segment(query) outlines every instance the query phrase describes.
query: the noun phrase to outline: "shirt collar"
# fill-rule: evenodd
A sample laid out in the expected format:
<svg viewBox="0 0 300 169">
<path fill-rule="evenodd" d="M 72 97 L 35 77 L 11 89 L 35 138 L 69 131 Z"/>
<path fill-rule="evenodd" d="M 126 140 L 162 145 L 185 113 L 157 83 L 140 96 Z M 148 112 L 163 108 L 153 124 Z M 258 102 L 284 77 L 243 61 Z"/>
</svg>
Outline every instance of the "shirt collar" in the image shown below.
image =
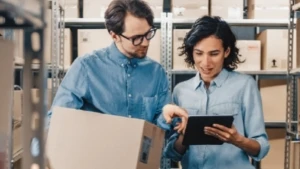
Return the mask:
<svg viewBox="0 0 300 169">
<path fill-rule="evenodd" d="M 132 58 L 128 58 L 127 56 L 120 52 L 120 51 L 117 47 L 115 43 L 113 42 L 109 47 L 109 57 L 113 60 L 120 64 L 121 67 L 122 65 L 122 68 L 125 64 L 129 64 L 133 66 L 134 67 L 138 66 L 138 63 L 144 59 Z"/>
<path fill-rule="evenodd" d="M 212 82 L 212 84 L 216 84 L 217 87 L 223 86 L 221 85 L 224 83 L 227 78 L 229 74 L 228 69 L 227 71 L 224 67 L 222 70 Z M 205 83 L 202 81 L 204 80 L 202 80 L 199 72 L 197 72 L 196 76 L 194 78 L 194 82 L 193 86 L 195 90 L 200 86 Z"/>
</svg>

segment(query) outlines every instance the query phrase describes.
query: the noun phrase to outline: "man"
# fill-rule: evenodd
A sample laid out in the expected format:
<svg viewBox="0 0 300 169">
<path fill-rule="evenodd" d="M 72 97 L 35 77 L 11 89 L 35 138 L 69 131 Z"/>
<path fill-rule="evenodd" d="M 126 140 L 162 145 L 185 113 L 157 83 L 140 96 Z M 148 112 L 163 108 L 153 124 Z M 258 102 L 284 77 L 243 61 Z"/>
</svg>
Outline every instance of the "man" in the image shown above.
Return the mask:
<svg viewBox="0 0 300 169">
<path fill-rule="evenodd" d="M 177 115 L 173 110 L 165 113 L 164 117 L 161 115 L 163 106 L 169 103 L 168 82 L 165 71 L 161 65 L 147 57 L 147 52 L 149 45 L 151 39 L 155 36 L 156 30 L 153 23 L 153 14 L 149 6 L 143 0 L 115 0 L 110 3 L 105 14 L 106 27 L 114 42 L 106 48 L 96 50 L 90 53 L 76 59 L 67 73 L 62 82 L 53 101 L 53 106 L 58 106 L 86 110 L 127 117 L 143 119 L 158 125 L 167 130 L 169 126 L 165 124 L 165 119 L 169 124 L 172 117 Z M 48 116 L 50 119 L 52 113 L 50 109 Z M 179 131 L 183 129 L 184 125 L 178 127 Z M 159 125 L 157 119 L 160 115 Z M 165 110 L 171 110 L 169 107 Z M 99 40 L 107 40 L 99 38 Z"/>
</svg>

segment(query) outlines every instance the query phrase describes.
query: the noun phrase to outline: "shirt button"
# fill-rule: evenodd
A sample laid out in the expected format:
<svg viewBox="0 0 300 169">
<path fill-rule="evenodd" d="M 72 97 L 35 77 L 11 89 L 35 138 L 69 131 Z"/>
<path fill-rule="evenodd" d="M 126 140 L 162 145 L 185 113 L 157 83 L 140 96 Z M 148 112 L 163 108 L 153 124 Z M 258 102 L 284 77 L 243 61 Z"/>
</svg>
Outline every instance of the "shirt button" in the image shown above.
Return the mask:
<svg viewBox="0 0 300 169">
<path fill-rule="evenodd" d="M 136 64 L 133 66 L 136 67 Z"/>
<path fill-rule="evenodd" d="M 129 118 L 131 118 L 131 115 L 128 115 Z"/>
<path fill-rule="evenodd" d="M 129 93 L 128 97 L 132 97 L 131 93 L 130 95 Z"/>
<path fill-rule="evenodd" d="M 124 64 L 121 64 L 122 67 L 124 67 Z"/>
<path fill-rule="evenodd" d="M 132 75 L 128 74 L 128 78 L 129 77 Z"/>
</svg>

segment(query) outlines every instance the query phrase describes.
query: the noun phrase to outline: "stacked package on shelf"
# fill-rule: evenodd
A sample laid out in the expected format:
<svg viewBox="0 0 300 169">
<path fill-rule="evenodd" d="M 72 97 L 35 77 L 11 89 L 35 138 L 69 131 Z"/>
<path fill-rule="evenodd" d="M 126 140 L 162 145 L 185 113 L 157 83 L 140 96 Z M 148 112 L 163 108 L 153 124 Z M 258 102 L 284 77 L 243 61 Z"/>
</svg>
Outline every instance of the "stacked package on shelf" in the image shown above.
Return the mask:
<svg viewBox="0 0 300 169">
<path fill-rule="evenodd" d="M 76 0 L 64 0 L 64 5 L 63 3 L 65 12 L 65 18 L 78 18 L 79 16 L 79 4 L 78 2 L 80 1 Z"/>
<path fill-rule="evenodd" d="M 111 1 L 111 0 L 102 1 L 98 0 L 83 0 L 83 17 L 86 18 L 104 18 L 105 12 L 109 5 Z M 155 18 L 159 18 L 161 17 L 163 1 L 161 0 L 144 0 L 148 3 L 152 10 Z"/>
<path fill-rule="evenodd" d="M 182 46 L 184 38 L 188 32 L 190 30 L 188 29 L 176 29 L 178 30 L 174 30 L 173 35 L 173 70 L 192 70 L 192 68 L 188 68 L 187 65 L 184 60 L 186 55 L 180 56 L 179 55 L 181 51 L 180 49 L 177 49 Z"/>
<path fill-rule="evenodd" d="M 13 80 L 13 55 L 14 57 L 13 51 L 14 47 L 12 41 L 0 39 L 0 50 L 1 48 L 0 56 L 1 60 L 0 65 L 0 78 L 1 76 L 0 91 L 1 95 L 0 96 L 1 103 L 0 108 L 0 159 L 0 168 L 9 168 L 7 165 L 7 159 L 9 159 L 9 154 L 7 154 L 7 146 L 10 142 L 8 134 L 11 129 L 11 121 L 9 120 L 11 116 L 10 116 L 12 100 Z"/>
<path fill-rule="evenodd" d="M 83 30 L 78 30 L 78 56 L 82 56 L 89 53 L 93 52 L 95 50 L 99 50 L 99 49 L 107 47 L 113 43 L 112 37 L 110 35 L 107 30 L 108 29 L 81 29 Z M 150 44 L 148 49 L 147 56 L 156 61 L 160 64 L 160 39 L 161 37 L 160 30 L 157 30 L 155 36 L 150 40 Z"/>
<path fill-rule="evenodd" d="M 211 16 L 219 16 L 223 18 L 224 19 L 243 19 L 243 13 L 244 5 L 243 0 L 211 0 Z"/>
<path fill-rule="evenodd" d="M 44 61 L 47 65 L 52 63 L 51 59 L 52 59 L 51 53 L 53 56 L 51 42 L 52 38 L 51 29 L 52 31 L 51 10 L 47 10 L 46 17 L 47 27 L 45 28 L 44 35 Z M 24 31 L 22 30 L 14 30 L 14 36 L 13 34 L 15 46 L 15 64 L 18 65 L 23 65 L 24 63 Z M 70 29 L 65 29 L 64 32 L 64 66 L 67 67 L 71 64 L 71 34 Z M 32 38 L 34 39 L 32 39 L 34 46 L 38 46 L 37 44 L 40 40 Z M 35 59 L 33 62 L 34 64 L 38 64 L 38 63 Z"/>
<path fill-rule="evenodd" d="M 104 18 L 104 15 L 106 10 L 108 6 L 111 1 L 111 0 L 104 1 L 96 0 L 83 0 L 83 17 L 86 18 Z"/>
<path fill-rule="evenodd" d="M 240 64 L 239 63 L 237 71 L 256 71 L 261 70 L 260 62 L 261 50 L 261 45 L 260 41 L 256 40 L 238 40 L 237 43 L 237 47 L 239 48 L 240 60 L 245 62 Z M 184 60 L 185 59 L 185 55 L 181 56 L 179 56 L 180 51 L 179 47 L 181 47 L 183 42 L 184 38 L 189 30 L 190 29 L 176 29 L 178 30 L 174 30 L 173 53 L 173 69 L 176 70 L 190 70 L 193 68 L 188 68 Z"/>
<path fill-rule="evenodd" d="M 13 156 L 17 156 L 21 152 L 23 147 L 22 142 L 22 134 L 23 132 L 22 125 L 23 107 L 23 90 L 16 90 L 14 91 L 13 110 L 13 119 L 14 123 L 13 138 Z M 38 89 L 33 89 L 31 91 L 33 103 L 34 102 L 36 103 L 39 102 L 39 94 L 40 90 Z M 52 102 L 52 99 L 51 90 L 49 87 L 47 90 L 47 110 L 49 110 L 51 106 Z"/>
<path fill-rule="evenodd" d="M 239 60 L 244 62 L 238 65 L 237 71 L 257 71 L 261 70 L 261 66 L 260 62 L 261 58 L 261 45 L 260 41 L 256 40 L 237 40 L 237 44 L 236 42 L 237 47 L 239 50 Z"/>
<path fill-rule="evenodd" d="M 288 19 L 289 17 L 289 1 L 285 0 L 272 0 L 272 2 L 271 2 L 268 0 L 248 0 L 248 18 L 251 19 Z"/>
<path fill-rule="evenodd" d="M 186 1 L 180 0 L 173 0 L 173 8 L 172 10 L 173 14 L 173 18 L 177 18 L 186 19 L 196 18 L 196 19 L 205 15 L 208 15 L 209 11 L 209 4 L 208 0 L 184 0 Z"/>
</svg>

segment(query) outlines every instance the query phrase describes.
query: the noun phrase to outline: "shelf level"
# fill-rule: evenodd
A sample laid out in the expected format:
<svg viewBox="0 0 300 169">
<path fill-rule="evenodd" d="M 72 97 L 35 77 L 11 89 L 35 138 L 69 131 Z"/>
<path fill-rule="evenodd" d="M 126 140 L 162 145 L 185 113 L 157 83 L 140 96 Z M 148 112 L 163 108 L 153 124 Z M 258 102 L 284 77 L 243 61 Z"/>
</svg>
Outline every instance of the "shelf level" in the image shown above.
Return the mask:
<svg viewBox="0 0 300 169">
<path fill-rule="evenodd" d="M 74 27 L 81 28 L 104 28 L 105 26 L 105 19 L 103 18 L 65 18 L 64 23 L 65 21 L 65 28 L 70 28 Z M 157 18 L 154 19 L 154 24 L 158 26 L 160 25 L 161 19 Z"/>
<path fill-rule="evenodd" d="M 229 23 L 232 26 L 270 26 L 283 27 L 287 27 L 289 23 L 288 19 L 276 19 L 271 20 L 261 19 L 225 19 L 225 21 Z M 65 21 L 65 26 L 66 28 L 77 27 L 88 28 L 103 27 L 105 26 L 105 22 L 104 18 L 66 18 Z M 187 25 L 192 25 L 196 20 L 196 18 L 192 19 L 183 19 L 173 18 L 172 22 L 174 26 Z M 160 24 L 161 20 L 160 18 L 155 18 L 154 21 L 155 24 L 158 25 Z"/>
<path fill-rule="evenodd" d="M 264 19 L 224 19 L 229 25 L 234 26 L 256 26 L 254 27 L 264 26 L 287 27 L 289 23 L 289 20 L 287 19 L 268 19 L 270 20 Z M 177 19 L 173 19 L 173 25 L 176 26 L 185 25 L 189 25 L 195 22 L 196 20 L 196 18 L 190 19 L 179 19 L 175 18 Z"/>
<path fill-rule="evenodd" d="M 286 122 L 265 122 L 265 127 L 268 128 L 286 128 Z"/>
</svg>

